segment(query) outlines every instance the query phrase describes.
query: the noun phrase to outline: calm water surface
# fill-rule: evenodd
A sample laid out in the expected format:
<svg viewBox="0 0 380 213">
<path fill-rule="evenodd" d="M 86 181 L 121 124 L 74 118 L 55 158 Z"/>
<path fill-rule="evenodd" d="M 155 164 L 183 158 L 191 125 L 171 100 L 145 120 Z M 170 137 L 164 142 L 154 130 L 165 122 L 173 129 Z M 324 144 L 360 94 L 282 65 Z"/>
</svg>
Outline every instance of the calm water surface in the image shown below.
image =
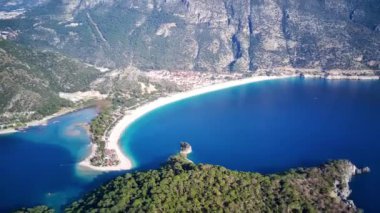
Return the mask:
<svg viewBox="0 0 380 213">
<path fill-rule="evenodd" d="M 268 173 L 285 171 L 290 168 L 304 166 L 317 166 L 331 159 L 349 159 L 360 167 L 367 166 L 371 167 L 372 173 L 356 177 L 351 185 L 354 192 L 352 198 L 359 207 L 364 209 L 368 212 L 380 212 L 380 206 L 376 204 L 380 187 L 380 139 L 380 81 L 336 81 L 316 79 L 304 79 L 295 78 L 291 79 L 262 82 L 216 92 L 192 98 L 163 107 L 143 117 L 133 124 L 122 138 L 124 151 L 133 157 L 134 164 L 139 168 L 156 168 L 172 154 L 178 152 L 180 141 L 189 141 L 194 149 L 190 158 L 197 163 L 201 162 L 222 165 L 232 169 Z"/>
<path fill-rule="evenodd" d="M 262 82 L 224 90 L 184 100 L 161 108 L 146 115 L 133 124 L 122 137 L 122 148 L 132 159 L 137 170 L 159 167 L 171 155 L 178 152 L 180 141 L 189 141 L 194 149 L 190 158 L 197 163 L 208 163 L 222 165 L 235 170 L 254 171 L 265 173 L 281 172 L 293 167 L 306 166 L 317 166 L 331 159 L 349 159 L 359 166 L 371 166 L 372 173 L 355 177 L 351 185 L 354 192 L 352 198 L 358 206 L 369 212 L 380 212 L 380 207 L 376 205 L 380 176 L 380 122 L 380 81 L 347 81 L 309 80 L 296 78 Z M 0 212 L 24 206 L 45 204 L 58 208 L 120 173 L 101 174 L 77 169 L 76 163 L 83 159 L 89 151 L 89 138 L 81 124 L 88 122 L 97 115 L 95 109 L 86 109 L 51 120 L 48 126 L 34 127 L 19 133 L 0 136 Z"/>
<path fill-rule="evenodd" d="M 89 138 L 83 125 L 95 117 L 97 113 L 95 109 L 85 109 L 56 118 L 51 120 L 47 126 L 32 127 L 25 131 L 14 134 L 6 135 L 0 135 L 0 212 L 7 212 L 22 207 L 28 207 L 41 204 L 46 204 L 58 209 L 64 204 L 93 188 L 116 174 L 100 175 L 96 173 L 88 171 L 78 170 L 76 163 L 81 161 L 89 152 Z"/>
</svg>

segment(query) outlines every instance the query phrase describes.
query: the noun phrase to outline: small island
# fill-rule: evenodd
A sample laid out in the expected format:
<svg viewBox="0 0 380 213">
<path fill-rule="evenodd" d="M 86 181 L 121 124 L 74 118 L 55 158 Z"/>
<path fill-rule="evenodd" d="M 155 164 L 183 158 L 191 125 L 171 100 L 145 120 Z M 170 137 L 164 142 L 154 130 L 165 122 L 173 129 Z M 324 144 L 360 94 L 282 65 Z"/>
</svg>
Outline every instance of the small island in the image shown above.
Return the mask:
<svg viewBox="0 0 380 213">
<path fill-rule="evenodd" d="M 224 167 L 206 164 L 196 164 L 186 158 L 192 151 L 191 145 L 187 142 L 180 142 L 180 152 L 176 155 L 170 157 L 166 163 L 159 169 L 129 173 L 120 176 L 87 195 L 83 198 L 74 202 L 64 210 L 69 213 L 80 212 L 202 212 L 217 212 L 222 210 L 228 212 L 359 212 L 353 201 L 348 199 L 351 193 L 349 183 L 354 175 L 365 173 L 370 171 L 369 167 L 358 168 L 348 160 L 341 160 L 331 161 L 318 167 L 292 169 L 285 173 L 266 175 L 253 172 L 242 172 L 230 170 Z M 41 212 L 51 213 L 55 211 L 46 206 L 37 206 L 33 208 L 23 208 L 16 212 Z"/>
<path fill-rule="evenodd" d="M 188 154 L 190 154 L 192 152 L 192 148 L 190 144 L 187 142 L 181 142 L 180 145 L 180 155 L 181 155 L 186 158 L 187 158 Z"/>
<path fill-rule="evenodd" d="M 114 100 L 110 103 L 105 105 L 97 117 L 91 122 L 89 130 L 91 136 L 92 146 L 90 155 L 83 161 L 78 164 L 82 167 L 102 171 L 112 171 L 129 170 L 133 168 L 131 160 L 121 150 L 119 146 L 119 141 L 123 133 L 128 131 L 128 127 L 135 121 L 146 114 L 158 108 L 184 99 L 219 90 L 262 81 L 285 78 L 295 77 L 297 75 L 275 75 L 271 76 L 261 75 L 247 75 L 234 73 L 230 74 L 225 73 L 221 74 L 202 73 L 170 72 L 152 71 L 145 74 L 150 80 L 147 84 L 154 86 L 155 90 L 143 95 L 139 94 L 140 98 L 129 105 L 116 103 Z M 159 82 L 166 82 L 170 79 L 175 79 L 173 83 L 176 87 L 171 89 L 155 84 L 152 78 Z M 191 151 L 191 147 L 184 146 L 184 150 L 180 154 L 187 156 Z M 165 76 L 169 79 L 162 79 L 158 76 Z M 189 77 L 192 81 L 188 81 Z"/>
<path fill-rule="evenodd" d="M 178 71 L 174 72 L 168 71 L 151 71 L 139 74 L 140 82 L 128 82 L 136 88 L 131 91 L 127 90 L 123 91 L 124 96 L 111 90 L 110 94 L 107 98 L 110 102 L 109 106 L 103 108 L 98 117 L 93 120 L 90 125 L 90 130 L 93 146 L 91 150 L 91 154 L 83 161 L 79 165 L 86 168 L 103 171 L 128 170 L 133 168 L 131 160 L 119 149 L 119 141 L 122 134 L 128 131 L 128 127 L 135 121 L 146 114 L 160 107 L 188 98 L 211 92 L 256 82 L 287 78 L 295 78 L 299 77 L 306 78 L 347 79 L 369 79 L 378 80 L 380 73 L 372 71 L 357 71 L 353 72 L 337 71 L 324 71 L 313 69 L 299 69 L 282 67 L 268 70 L 263 70 L 252 73 L 226 73 L 194 72 Z M 128 78 L 123 78 L 119 84 L 124 84 Z"/>
</svg>

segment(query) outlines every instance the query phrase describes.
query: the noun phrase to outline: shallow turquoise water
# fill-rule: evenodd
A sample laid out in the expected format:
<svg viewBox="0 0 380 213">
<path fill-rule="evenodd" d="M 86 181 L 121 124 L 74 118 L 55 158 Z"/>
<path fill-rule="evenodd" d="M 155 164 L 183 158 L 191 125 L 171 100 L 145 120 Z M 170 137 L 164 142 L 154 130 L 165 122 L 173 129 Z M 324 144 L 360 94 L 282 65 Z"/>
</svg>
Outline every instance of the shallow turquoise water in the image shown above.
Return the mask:
<svg viewBox="0 0 380 213">
<path fill-rule="evenodd" d="M 171 155 L 179 152 L 179 142 L 183 140 L 190 142 L 194 150 L 190 157 L 195 162 L 218 164 L 232 169 L 268 173 L 285 171 L 290 168 L 302 166 L 317 166 L 331 159 L 349 159 L 359 166 L 370 166 L 373 172 L 355 178 L 351 185 L 354 191 L 352 198 L 358 206 L 369 212 L 380 212 L 380 208 L 376 205 L 377 193 L 380 189 L 380 185 L 377 181 L 380 177 L 380 143 L 379 139 L 380 133 L 380 81 L 345 81 L 309 80 L 295 78 L 256 83 L 198 96 L 165 106 L 144 116 L 132 125 L 122 137 L 122 148 L 132 159 L 137 170 L 156 168 Z M 58 208 L 121 173 L 112 173 L 102 174 L 77 170 L 76 163 L 85 157 L 89 150 L 89 138 L 80 124 L 90 121 L 98 113 L 93 109 L 86 109 L 51 120 L 48 126 L 34 127 L 19 133 L 8 135 L 0 135 L 0 212 L 8 211 L 19 207 L 45 204 Z"/>
<path fill-rule="evenodd" d="M 47 126 L 43 126 L 33 127 L 19 133 L 7 135 L 0 135 L 0 212 L 8 211 L 22 207 L 27 207 L 42 204 L 46 204 L 58 209 L 62 206 L 102 182 L 117 174 L 99 175 L 99 173 L 82 171 L 77 169 L 76 163 L 81 161 L 89 152 L 89 138 L 81 124 L 86 123 L 95 117 L 97 113 L 95 109 L 85 109 L 56 118 L 51 120 Z"/>
<path fill-rule="evenodd" d="M 133 124 L 122 137 L 124 151 L 132 157 L 135 166 L 139 169 L 155 168 L 164 162 L 170 155 L 179 151 L 179 141 L 189 141 L 194 149 L 190 158 L 197 163 L 201 162 L 222 165 L 232 169 L 247 171 L 255 171 L 264 173 L 281 172 L 293 167 L 308 166 L 317 166 L 331 159 L 349 159 L 359 166 L 371 166 L 372 173 L 356 177 L 351 185 L 354 192 L 352 196 L 358 206 L 369 212 L 380 212 L 380 207 L 376 204 L 378 191 L 380 191 L 380 154 L 380 136 L 380 81 L 336 81 L 316 79 L 306 79 L 294 78 L 282 80 L 261 82 L 216 92 L 184 100 L 161 108 L 146 115 Z"/>
</svg>

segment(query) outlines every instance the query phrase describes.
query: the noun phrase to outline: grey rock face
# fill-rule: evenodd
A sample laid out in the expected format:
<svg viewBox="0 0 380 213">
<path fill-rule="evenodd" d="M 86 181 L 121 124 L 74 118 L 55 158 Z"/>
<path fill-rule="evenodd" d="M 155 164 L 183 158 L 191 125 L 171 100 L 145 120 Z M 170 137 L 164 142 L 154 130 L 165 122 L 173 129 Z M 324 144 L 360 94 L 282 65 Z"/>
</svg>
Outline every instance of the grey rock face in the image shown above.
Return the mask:
<svg viewBox="0 0 380 213">
<path fill-rule="evenodd" d="M 94 64 L 112 67 L 122 67 L 130 65 L 143 69 L 199 70 L 217 71 L 221 70 L 240 71 L 286 67 L 326 70 L 339 69 L 351 70 L 372 69 L 380 69 L 380 0 L 359 1 L 347 0 L 264 0 L 253 0 L 249 1 L 237 0 L 123 0 L 65 1 L 58 3 L 53 1 L 32 8 L 22 20 L 1 21 L 0 28 L 5 29 L 10 27 L 20 31 L 19 41 L 40 47 L 52 48 Z"/>
</svg>

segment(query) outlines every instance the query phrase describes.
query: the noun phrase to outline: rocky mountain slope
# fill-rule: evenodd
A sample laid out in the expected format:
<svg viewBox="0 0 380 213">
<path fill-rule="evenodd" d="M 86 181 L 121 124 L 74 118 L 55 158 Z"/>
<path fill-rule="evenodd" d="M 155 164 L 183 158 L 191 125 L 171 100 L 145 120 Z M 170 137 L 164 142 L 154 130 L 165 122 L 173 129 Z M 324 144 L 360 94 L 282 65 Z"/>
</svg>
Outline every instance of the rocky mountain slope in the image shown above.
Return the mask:
<svg viewBox="0 0 380 213">
<path fill-rule="evenodd" d="M 147 76 L 146 73 L 139 70 L 133 67 L 129 67 L 125 69 L 110 70 L 106 71 L 96 67 L 68 57 L 56 52 L 35 50 L 16 43 L 0 39 L 0 129 L 21 124 L 31 120 L 35 120 L 54 113 L 64 107 L 79 107 L 91 100 L 96 99 L 107 99 L 111 101 L 115 107 L 131 107 L 144 100 L 145 101 L 159 97 L 166 93 L 178 91 L 178 87 L 175 83 Z"/>
<path fill-rule="evenodd" d="M 25 12 L 16 18 L 0 20 L 0 30 L 15 33 L 14 39 L 36 47 L 54 49 L 94 64 L 110 67 L 124 67 L 130 64 L 141 69 L 201 70 L 214 71 L 223 70 L 240 71 L 276 68 L 280 67 L 309 68 L 321 70 L 343 69 L 354 70 L 368 70 L 380 69 L 380 0 L 357 1 L 351 0 L 306 0 L 302 1 L 286 0 L 253 0 L 249 1 L 237 0 L 102 0 L 89 1 L 91 0 L 34 1 L 28 4 L 22 1 L 7 0 L 0 7 L 8 11 L 23 8 Z"/>
<path fill-rule="evenodd" d="M 5 0 L 0 2 L 0 89 L 0 111 L 2 122 L 20 117 L 36 118 L 50 114 L 69 103 L 58 96 L 59 91 L 69 93 L 89 89 L 98 90 L 106 94 L 113 94 L 113 100 L 119 102 L 135 97 L 132 92 L 148 81 L 124 83 L 126 79 L 142 79 L 137 77 L 131 78 L 130 70 L 120 76 L 112 72 L 108 74 L 100 74 L 98 70 L 81 62 L 86 62 L 118 71 L 132 68 L 138 70 L 155 70 L 159 69 L 195 71 L 253 71 L 288 70 L 301 69 L 305 75 L 311 70 L 327 71 L 346 70 L 346 75 L 373 75 L 373 70 L 380 70 L 380 0 L 355 1 L 351 0 L 307 0 L 303 1 L 285 0 L 254 0 L 248 1 L 236 0 L 86 0 Z M 164 84 L 164 89 L 173 85 Z M 367 70 L 358 74 L 357 70 Z"/>
<path fill-rule="evenodd" d="M 71 103 L 59 97 L 59 92 L 73 92 L 88 89 L 89 84 L 100 75 L 100 71 L 84 64 L 76 60 L 71 59 L 57 53 L 35 51 L 8 41 L 0 41 L 0 114 L 1 125 L 9 121 L 19 119 L 20 122 L 30 119 L 37 119 L 55 112 L 64 106 L 69 106 Z"/>
</svg>

